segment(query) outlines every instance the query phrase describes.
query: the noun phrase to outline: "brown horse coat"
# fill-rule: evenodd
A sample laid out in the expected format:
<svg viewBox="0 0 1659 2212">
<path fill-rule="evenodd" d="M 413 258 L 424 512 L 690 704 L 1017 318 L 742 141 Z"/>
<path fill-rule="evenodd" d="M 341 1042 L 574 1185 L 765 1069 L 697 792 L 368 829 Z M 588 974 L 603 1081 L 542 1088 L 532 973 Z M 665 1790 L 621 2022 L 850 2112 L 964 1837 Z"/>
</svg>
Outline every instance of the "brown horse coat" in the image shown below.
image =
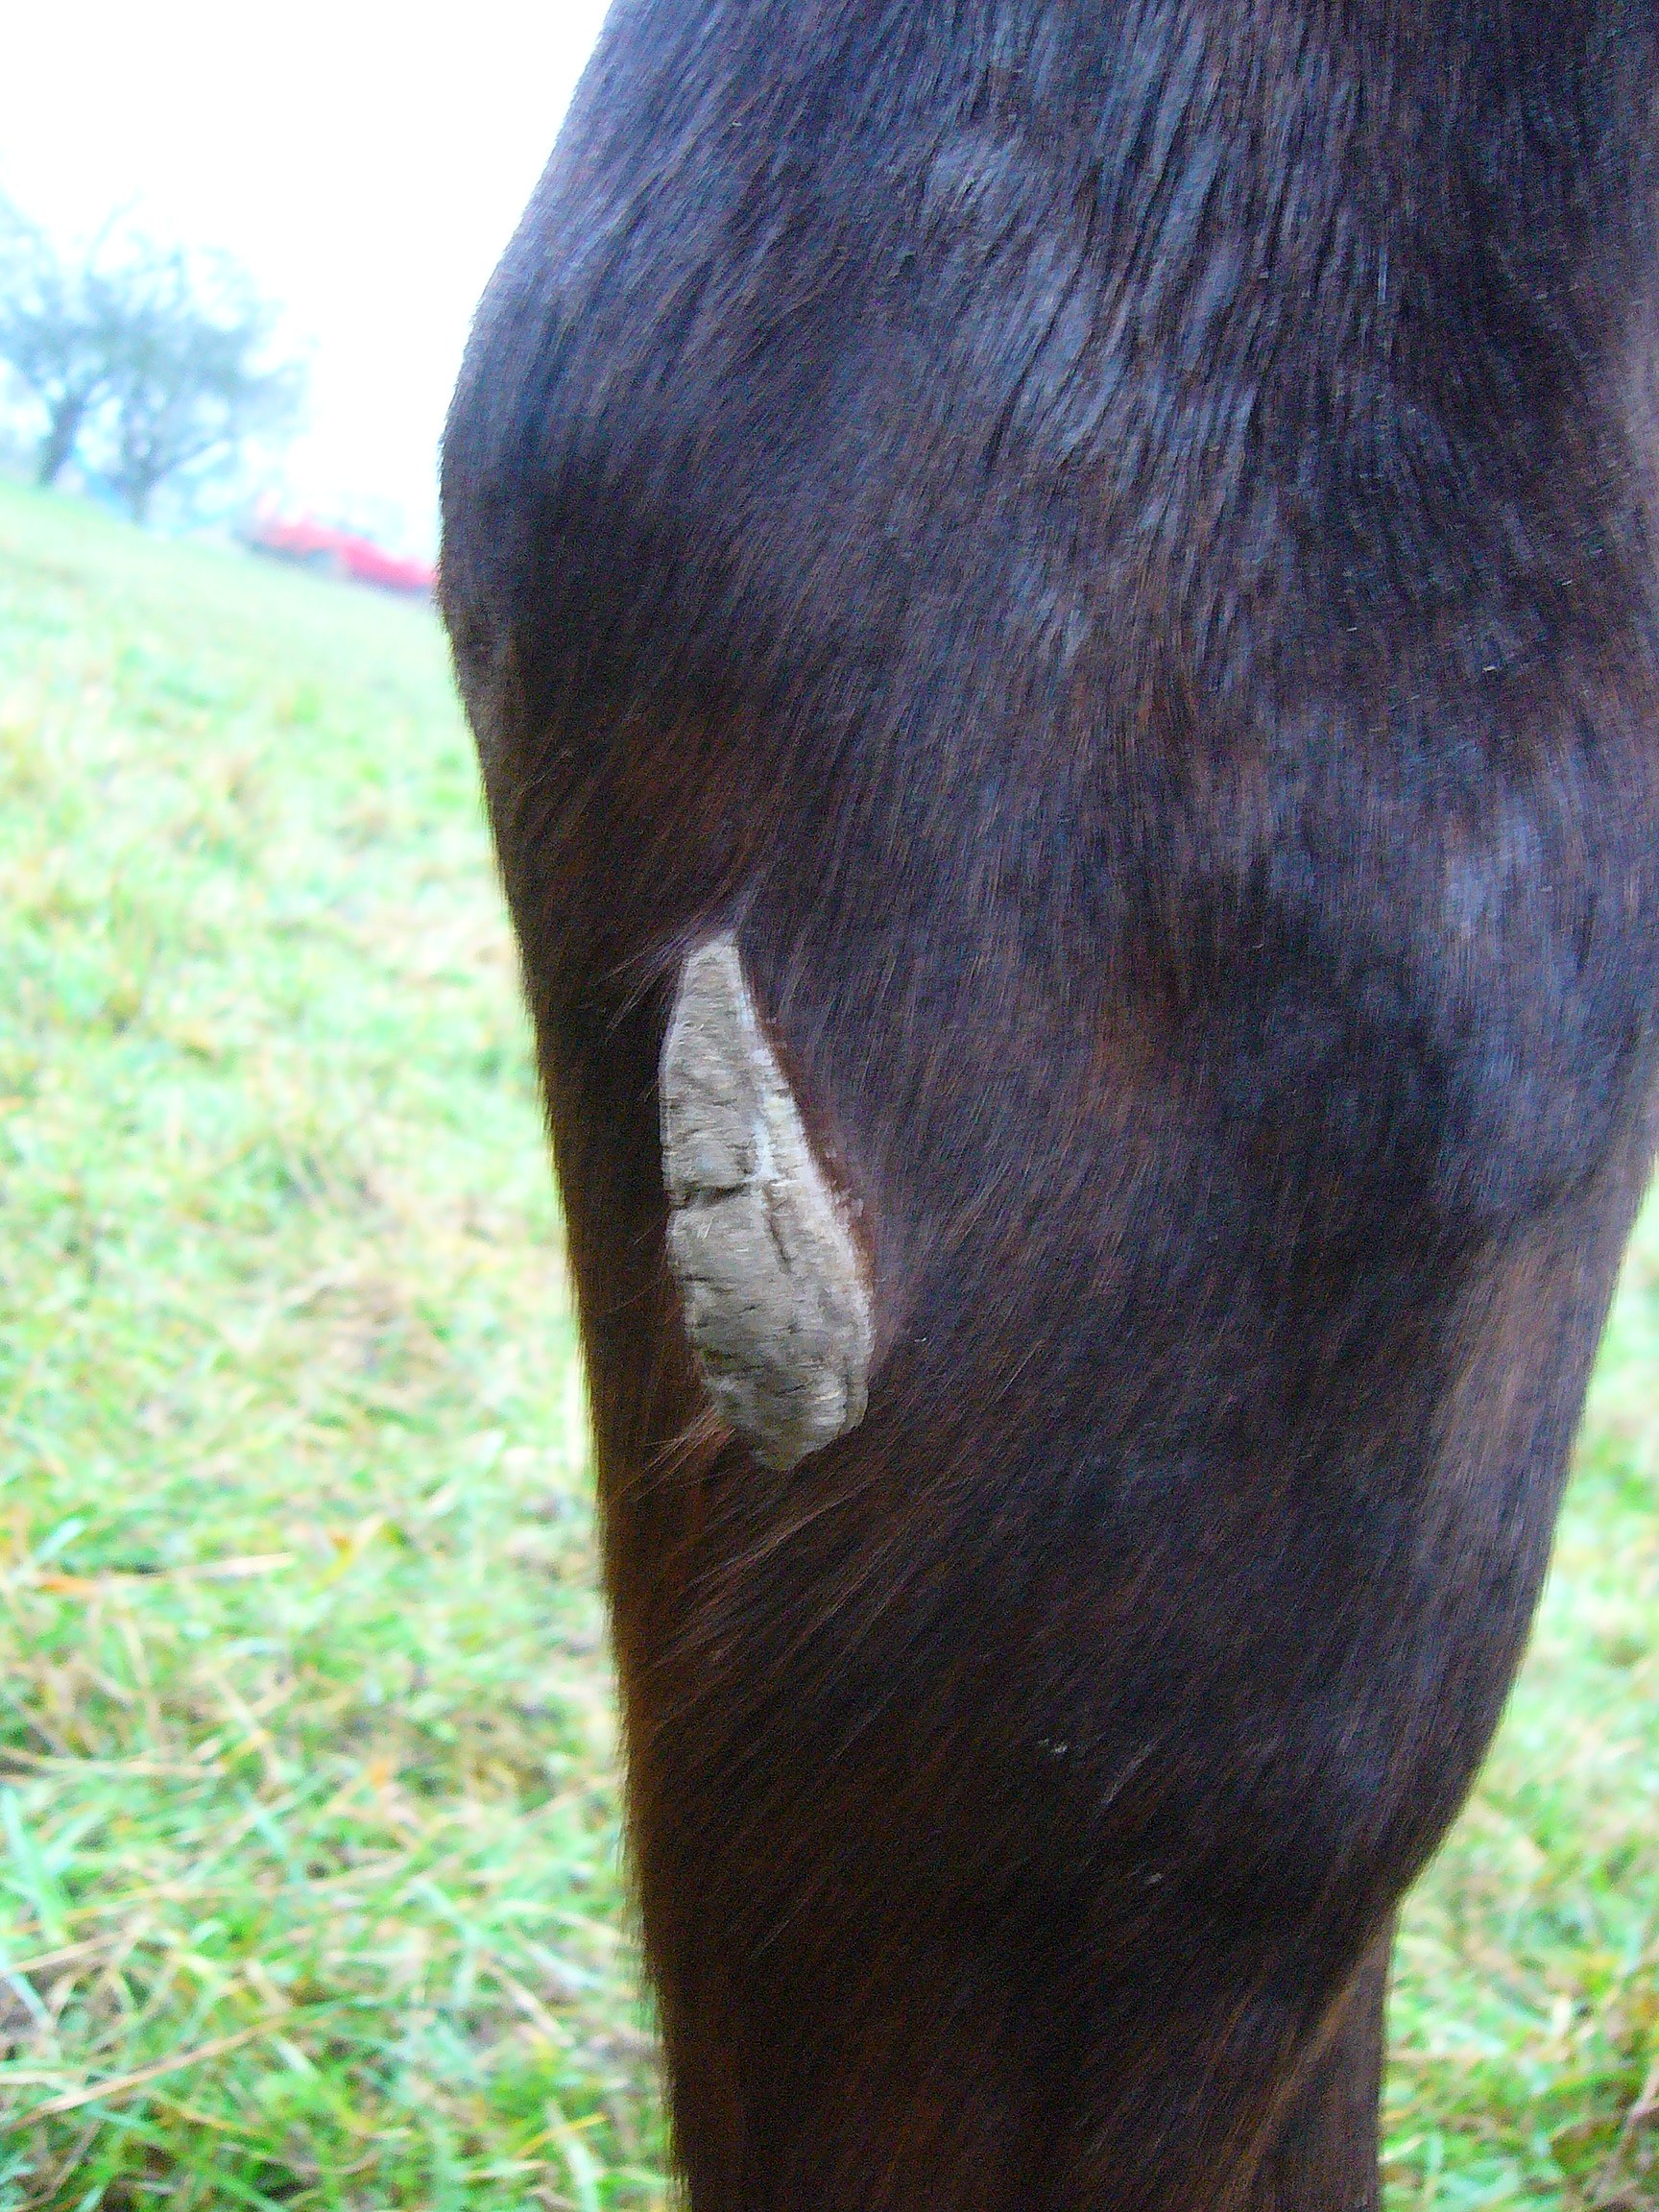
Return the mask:
<svg viewBox="0 0 1659 2212">
<path fill-rule="evenodd" d="M 444 591 L 535 1011 L 589 1364 L 647 1961 L 661 2000 L 676 2140 L 695 2212 L 1323 2212 L 1373 2204 L 1383 1962 L 1394 1906 L 1460 1804 L 1526 1637 L 1594 1346 L 1649 1159 L 1659 953 L 1659 771 L 1648 402 L 1659 29 L 1647 0 L 621 0 L 479 322 L 445 442 Z"/>
</svg>

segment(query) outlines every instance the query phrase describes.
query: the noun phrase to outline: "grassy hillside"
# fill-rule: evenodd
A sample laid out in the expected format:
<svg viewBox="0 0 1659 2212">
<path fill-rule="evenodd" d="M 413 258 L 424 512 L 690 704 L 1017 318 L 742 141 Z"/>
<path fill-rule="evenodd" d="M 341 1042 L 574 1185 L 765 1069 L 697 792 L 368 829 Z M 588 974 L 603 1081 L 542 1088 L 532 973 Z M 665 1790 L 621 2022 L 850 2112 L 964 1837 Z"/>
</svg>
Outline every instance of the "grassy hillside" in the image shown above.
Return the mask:
<svg viewBox="0 0 1659 2212">
<path fill-rule="evenodd" d="M 152 543 L 70 507 L 0 493 L 0 1736 L 13 1785 L 0 1800 L 0 2028 L 12 2040 L 0 2111 L 42 2117 L 0 2136 L 12 2204 L 135 2206 L 158 2181 L 178 2205 L 507 2206 L 655 2201 L 655 2128 L 620 1909 L 610 1734 L 568 1314 L 515 976 L 437 626 L 428 612 L 218 553 Z"/>
<path fill-rule="evenodd" d="M 640 2207 L 662 2202 L 661 2148 L 619 1887 L 610 1719 L 567 1306 L 514 974 L 439 637 L 429 613 L 228 555 L 149 542 L 73 507 L 0 488 L 0 2209 L 255 2205 L 329 2208 Z M 1534 1657 L 1480 1795 L 1407 1916 L 1388 2117 L 1397 2206 L 1659 2204 L 1659 1225 L 1629 1268 Z"/>
</svg>

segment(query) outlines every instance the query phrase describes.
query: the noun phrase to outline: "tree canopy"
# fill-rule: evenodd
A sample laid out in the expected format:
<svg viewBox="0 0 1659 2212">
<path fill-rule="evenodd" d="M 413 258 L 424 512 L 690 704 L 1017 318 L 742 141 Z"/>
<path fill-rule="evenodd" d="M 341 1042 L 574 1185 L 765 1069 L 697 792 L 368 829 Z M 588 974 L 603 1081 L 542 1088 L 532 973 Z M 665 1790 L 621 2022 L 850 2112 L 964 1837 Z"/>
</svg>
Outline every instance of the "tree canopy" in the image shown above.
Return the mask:
<svg viewBox="0 0 1659 2212">
<path fill-rule="evenodd" d="M 55 483 L 73 457 L 140 522 L 149 517 L 157 491 L 168 485 L 184 497 L 230 471 L 252 442 L 275 442 L 297 426 L 303 397 L 303 372 L 271 356 L 276 311 L 259 297 L 247 274 L 227 256 L 158 245 L 116 221 L 81 250 L 63 250 L 11 206 L 0 201 L 0 360 L 37 421 L 35 472 L 41 485 Z"/>
</svg>

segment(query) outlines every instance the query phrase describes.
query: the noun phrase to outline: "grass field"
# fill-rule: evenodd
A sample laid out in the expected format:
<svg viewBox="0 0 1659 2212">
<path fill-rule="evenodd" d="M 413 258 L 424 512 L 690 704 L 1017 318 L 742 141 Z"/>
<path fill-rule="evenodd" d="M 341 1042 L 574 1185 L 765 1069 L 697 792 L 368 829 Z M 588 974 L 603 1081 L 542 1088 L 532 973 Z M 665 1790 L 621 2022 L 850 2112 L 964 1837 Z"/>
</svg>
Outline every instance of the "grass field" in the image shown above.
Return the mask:
<svg viewBox="0 0 1659 2212">
<path fill-rule="evenodd" d="M 619 1878 L 609 1691 L 593 1576 L 578 1380 L 523 1025 L 463 733 L 431 614 L 209 549 L 155 544 L 77 508 L 0 487 L 0 2209 L 264 2205 L 412 2212 L 661 2204 L 663 2152 Z M 1478 1798 L 1407 1912 L 1398 1964 L 1387 2128 L 1395 2207 L 1659 2205 L 1659 1222 L 1634 1254 L 1603 1361 L 1550 1597 L 1525 1678 Z"/>
</svg>

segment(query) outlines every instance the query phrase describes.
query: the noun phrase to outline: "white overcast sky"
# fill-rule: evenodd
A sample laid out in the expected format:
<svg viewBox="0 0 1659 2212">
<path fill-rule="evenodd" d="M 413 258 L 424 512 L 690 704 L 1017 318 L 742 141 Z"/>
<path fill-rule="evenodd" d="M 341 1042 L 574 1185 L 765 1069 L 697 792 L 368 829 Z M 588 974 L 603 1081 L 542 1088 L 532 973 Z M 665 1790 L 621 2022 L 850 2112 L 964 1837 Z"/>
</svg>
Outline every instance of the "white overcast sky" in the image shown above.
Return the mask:
<svg viewBox="0 0 1659 2212">
<path fill-rule="evenodd" d="M 287 313 L 287 334 L 311 359 L 310 428 L 291 457 L 295 502 L 325 512 L 382 516 L 385 532 L 425 550 L 431 540 L 436 440 L 473 307 L 543 164 L 604 13 L 604 0 L 469 0 L 442 7 L 383 5 L 383 0 L 37 0 L 7 10 L 0 106 L 0 189 L 55 233 L 84 234 L 124 204 L 154 236 L 230 251 Z"/>
</svg>

